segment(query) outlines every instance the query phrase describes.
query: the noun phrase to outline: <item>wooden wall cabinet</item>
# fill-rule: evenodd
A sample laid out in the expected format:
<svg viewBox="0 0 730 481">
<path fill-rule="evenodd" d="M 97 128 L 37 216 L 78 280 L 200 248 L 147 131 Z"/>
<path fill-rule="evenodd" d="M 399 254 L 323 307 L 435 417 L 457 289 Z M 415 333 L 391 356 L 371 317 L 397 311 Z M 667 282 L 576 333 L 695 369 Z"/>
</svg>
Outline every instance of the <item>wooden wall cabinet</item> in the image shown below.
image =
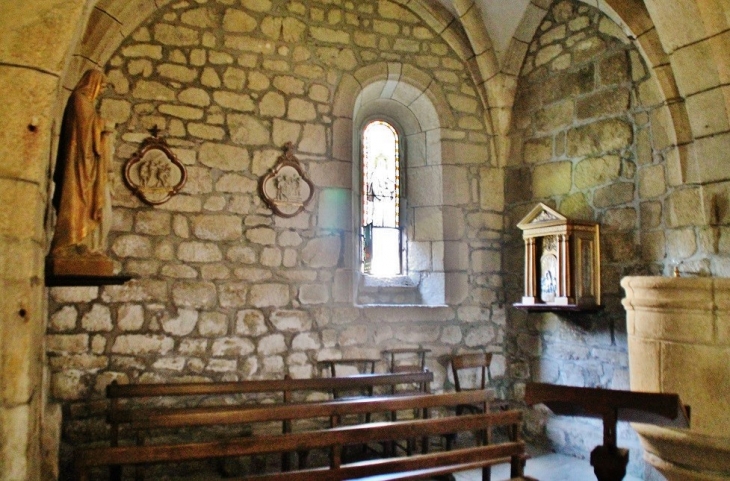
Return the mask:
<svg viewBox="0 0 730 481">
<path fill-rule="evenodd" d="M 600 228 L 598 223 L 585 221 L 572 221 L 544 204 L 540 203 L 525 217 L 517 225 L 522 230 L 525 247 L 525 278 L 524 293 L 521 303 L 515 303 L 515 307 L 530 310 L 594 310 L 600 308 L 601 302 L 600 277 Z"/>
</svg>

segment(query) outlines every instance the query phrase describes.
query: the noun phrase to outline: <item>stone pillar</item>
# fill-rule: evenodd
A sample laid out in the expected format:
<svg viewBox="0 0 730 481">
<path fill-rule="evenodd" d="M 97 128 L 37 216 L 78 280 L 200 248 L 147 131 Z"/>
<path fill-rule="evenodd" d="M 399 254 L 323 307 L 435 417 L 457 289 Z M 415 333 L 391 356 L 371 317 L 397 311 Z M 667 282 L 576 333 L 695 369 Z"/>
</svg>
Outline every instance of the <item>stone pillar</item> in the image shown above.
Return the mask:
<svg viewBox="0 0 730 481">
<path fill-rule="evenodd" d="M 30 481 L 42 478 L 41 429 L 44 402 L 42 376 L 44 360 L 43 338 L 46 318 L 43 261 L 46 249 L 46 234 L 44 224 L 47 203 L 48 177 L 54 119 L 59 101 L 59 85 L 78 26 L 83 24 L 83 0 L 39 0 L 35 2 L 3 2 L 0 6 L 0 18 L 7 19 L 0 30 L 0 83 L 4 94 L 0 109 L 0 115 L 4 120 L 4 126 L 0 133 L 0 290 L 3 294 L 0 300 L 0 479 L 7 481 Z"/>
</svg>

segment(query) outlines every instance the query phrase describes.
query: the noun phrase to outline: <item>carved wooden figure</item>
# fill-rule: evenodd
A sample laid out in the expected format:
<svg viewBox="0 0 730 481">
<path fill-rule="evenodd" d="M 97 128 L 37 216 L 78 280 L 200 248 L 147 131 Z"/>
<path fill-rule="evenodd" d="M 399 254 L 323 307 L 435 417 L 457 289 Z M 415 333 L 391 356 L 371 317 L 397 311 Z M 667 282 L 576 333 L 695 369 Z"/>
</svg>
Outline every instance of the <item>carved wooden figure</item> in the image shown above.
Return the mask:
<svg viewBox="0 0 730 481">
<path fill-rule="evenodd" d="M 99 70 L 88 70 L 84 74 L 69 98 L 64 113 L 60 136 L 57 161 L 54 176 L 55 188 L 53 203 L 57 213 L 57 220 L 49 258 L 50 267 L 53 275 L 65 275 L 110 276 L 113 270 L 112 261 L 104 253 L 111 220 L 111 201 L 108 184 L 108 172 L 110 164 L 110 144 L 107 140 L 110 131 L 105 129 L 105 122 L 96 111 L 95 102 L 106 86 L 106 79 Z"/>
</svg>

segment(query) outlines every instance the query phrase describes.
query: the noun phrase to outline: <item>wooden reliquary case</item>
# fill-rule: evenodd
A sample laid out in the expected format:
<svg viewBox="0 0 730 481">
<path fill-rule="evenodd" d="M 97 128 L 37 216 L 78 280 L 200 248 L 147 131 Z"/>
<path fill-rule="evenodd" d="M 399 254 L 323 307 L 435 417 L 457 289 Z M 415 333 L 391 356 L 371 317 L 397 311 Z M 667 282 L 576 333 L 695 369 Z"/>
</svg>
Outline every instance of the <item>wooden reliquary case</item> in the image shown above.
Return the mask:
<svg viewBox="0 0 730 481">
<path fill-rule="evenodd" d="M 517 225 L 522 230 L 525 247 L 525 278 L 524 293 L 521 303 L 516 303 L 514 307 L 531 310 L 590 310 L 599 308 L 601 304 L 600 279 L 600 257 L 599 226 L 596 222 L 580 221 L 572 221 L 544 204 L 540 203 L 524 218 Z"/>
</svg>

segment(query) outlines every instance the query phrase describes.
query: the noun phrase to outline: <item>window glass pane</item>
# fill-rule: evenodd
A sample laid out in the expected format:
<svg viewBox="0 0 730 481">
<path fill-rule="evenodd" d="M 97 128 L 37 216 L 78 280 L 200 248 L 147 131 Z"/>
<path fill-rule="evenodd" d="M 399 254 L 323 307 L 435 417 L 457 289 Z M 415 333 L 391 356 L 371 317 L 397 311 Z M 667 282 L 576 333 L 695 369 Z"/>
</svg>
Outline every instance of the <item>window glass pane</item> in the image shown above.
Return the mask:
<svg viewBox="0 0 730 481">
<path fill-rule="evenodd" d="M 364 272 L 380 276 L 387 276 L 401 274 L 400 249 L 400 186 L 399 145 L 397 131 L 389 124 L 382 121 L 374 121 L 367 125 L 363 133 L 363 187 L 362 233 L 363 239 L 363 268 Z"/>
</svg>

